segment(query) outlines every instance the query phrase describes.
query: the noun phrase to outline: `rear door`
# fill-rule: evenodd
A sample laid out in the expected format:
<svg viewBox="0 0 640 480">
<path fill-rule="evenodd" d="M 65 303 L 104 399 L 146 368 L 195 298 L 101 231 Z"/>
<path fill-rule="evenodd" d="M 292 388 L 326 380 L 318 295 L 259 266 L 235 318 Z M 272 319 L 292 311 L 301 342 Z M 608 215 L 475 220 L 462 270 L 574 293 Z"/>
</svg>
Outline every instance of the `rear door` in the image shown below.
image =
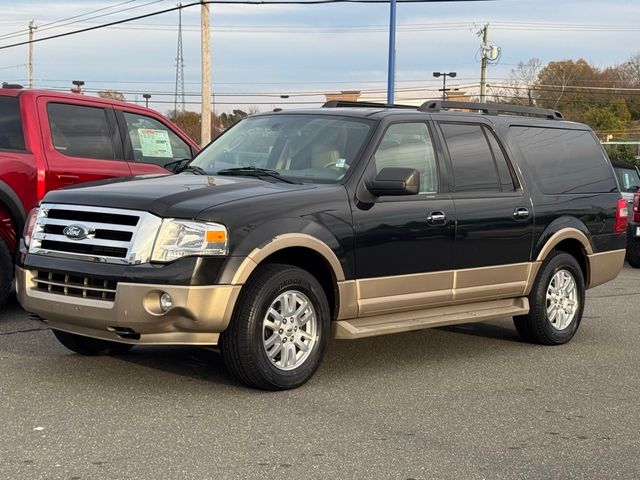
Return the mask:
<svg viewBox="0 0 640 480">
<path fill-rule="evenodd" d="M 190 160 L 196 153 L 189 144 L 160 119 L 140 113 L 115 109 L 120 129 L 123 133 L 124 141 L 124 154 L 134 175 L 158 173 L 167 173 L 167 169 L 183 161 Z"/>
<path fill-rule="evenodd" d="M 43 147 L 48 165 L 47 190 L 61 188 L 66 186 L 108 178 L 130 176 L 131 172 L 123 154 L 121 141 L 113 109 L 100 103 L 93 104 L 85 99 L 80 99 L 76 102 L 68 99 L 61 100 L 50 97 L 39 97 L 38 102 L 38 109 Z"/>
<path fill-rule="evenodd" d="M 441 121 L 438 125 L 452 174 L 451 186 L 457 219 L 454 253 L 455 257 L 454 267 L 458 273 L 454 292 L 456 300 L 468 300 L 501 295 L 505 296 L 522 294 L 529 273 L 533 234 L 534 213 L 530 197 L 525 194 L 508 159 L 506 150 L 489 124 L 477 123 L 465 123 Z"/>
</svg>

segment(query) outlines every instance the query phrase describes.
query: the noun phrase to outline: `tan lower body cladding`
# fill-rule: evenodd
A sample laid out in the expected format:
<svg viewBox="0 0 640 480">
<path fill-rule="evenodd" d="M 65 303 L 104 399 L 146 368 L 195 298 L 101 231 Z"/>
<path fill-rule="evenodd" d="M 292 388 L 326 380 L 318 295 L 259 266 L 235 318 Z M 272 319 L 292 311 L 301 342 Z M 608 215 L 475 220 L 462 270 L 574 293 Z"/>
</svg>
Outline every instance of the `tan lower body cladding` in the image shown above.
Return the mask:
<svg viewBox="0 0 640 480">
<path fill-rule="evenodd" d="M 527 298 L 543 261 L 527 263 L 377 278 L 340 282 L 339 287 L 341 305 L 338 320 L 334 322 L 333 335 L 337 338 L 349 339 L 462 323 L 474 322 L 529 313 L 529 306 Z M 623 267 L 625 249 L 587 255 L 587 276 L 585 282 L 588 289 L 614 279 Z"/>
</svg>

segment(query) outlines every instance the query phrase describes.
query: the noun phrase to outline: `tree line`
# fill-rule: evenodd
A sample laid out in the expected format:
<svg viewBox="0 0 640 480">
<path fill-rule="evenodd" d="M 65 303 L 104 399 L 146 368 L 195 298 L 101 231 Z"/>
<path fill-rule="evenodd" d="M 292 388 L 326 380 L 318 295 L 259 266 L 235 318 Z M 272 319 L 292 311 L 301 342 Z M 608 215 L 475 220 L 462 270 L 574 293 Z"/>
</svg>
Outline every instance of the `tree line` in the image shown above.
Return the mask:
<svg viewBox="0 0 640 480">
<path fill-rule="evenodd" d="M 636 140 L 640 137 L 640 52 L 620 64 L 602 68 L 593 65 L 583 59 L 552 61 L 545 65 L 537 58 L 532 58 L 525 62 L 520 62 L 511 72 L 509 80 L 503 84 L 492 88 L 494 102 L 534 106 L 559 110 L 567 119 L 588 124 L 602 141 L 611 140 L 621 141 Z M 638 154 L 638 146 L 624 145 L 618 148 L 610 150 L 610 155 L 620 160 L 636 163 Z"/>
</svg>

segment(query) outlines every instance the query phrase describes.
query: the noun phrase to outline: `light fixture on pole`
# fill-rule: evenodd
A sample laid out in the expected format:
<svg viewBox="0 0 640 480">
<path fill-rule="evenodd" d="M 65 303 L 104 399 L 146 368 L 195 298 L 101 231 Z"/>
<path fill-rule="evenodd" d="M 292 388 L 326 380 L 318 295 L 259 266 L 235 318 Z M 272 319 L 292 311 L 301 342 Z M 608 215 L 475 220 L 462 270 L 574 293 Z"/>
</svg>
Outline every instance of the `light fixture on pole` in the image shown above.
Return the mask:
<svg viewBox="0 0 640 480">
<path fill-rule="evenodd" d="M 82 94 L 82 89 L 81 87 L 85 85 L 85 81 L 75 80 L 71 82 L 74 85 L 71 89 L 72 94 L 73 93 Z"/>
<path fill-rule="evenodd" d="M 143 97 L 145 100 L 145 105 L 147 109 L 149 105 L 149 100 L 151 97 L 151 95 L 147 93 L 145 93 L 144 92 Z M 176 113 L 177 115 L 177 112 Z"/>
<path fill-rule="evenodd" d="M 442 89 L 437 90 L 442 92 L 442 101 L 446 100 L 446 92 L 452 90 L 446 88 L 446 79 L 447 77 L 454 78 L 457 76 L 457 72 L 433 72 L 433 77 L 437 78 L 442 77 L 443 79 L 443 85 Z"/>
</svg>

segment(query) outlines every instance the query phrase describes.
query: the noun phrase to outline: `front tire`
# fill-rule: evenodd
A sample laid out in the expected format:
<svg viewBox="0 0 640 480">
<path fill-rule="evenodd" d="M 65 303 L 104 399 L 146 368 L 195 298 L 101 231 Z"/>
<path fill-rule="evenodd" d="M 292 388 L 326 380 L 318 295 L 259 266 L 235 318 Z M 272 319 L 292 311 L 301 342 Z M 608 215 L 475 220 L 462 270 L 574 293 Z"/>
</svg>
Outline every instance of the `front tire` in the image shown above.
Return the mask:
<svg viewBox="0 0 640 480">
<path fill-rule="evenodd" d="M 4 307 L 12 287 L 14 267 L 11 254 L 7 246 L 4 241 L 0 239 L 0 310 Z"/>
<path fill-rule="evenodd" d="M 634 268 L 640 268 L 640 238 L 633 237 L 632 235 L 628 234 L 627 236 L 626 259 L 630 266 Z"/>
<path fill-rule="evenodd" d="M 232 374 L 246 385 L 263 390 L 282 390 L 296 388 L 308 381 L 320 365 L 327 342 L 330 328 L 330 311 L 325 293 L 318 281 L 310 273 L 295 266 L 271 264 L 259 268 L 244 287 L 229 327 L 221 334 L 220 345 L 225 363 Z"/>
<path fill-rule="evenodd" d="M 526 315 L 514 317 L 514 324 L 521 338 L 526 341 L 547 345 L 557 345 L 566 343 L 574 336 L 579 326 L 583 314 L 585 298 L 585 286 L 584 277 L 580 266 L 575 258 L 568 253 L 560 252 L 555 252 L 547 258 L 543 264 L 529 296 L 530 312 Z"/>
<path fill-rule="evenodd" d="M 70 350 L 80 354 L 90 356 L 113 355 L 120 355 L 129 351 L 133 345 L 93 338 L 52 329 L 53 333 L 60 343 Z"/>
</svg>

